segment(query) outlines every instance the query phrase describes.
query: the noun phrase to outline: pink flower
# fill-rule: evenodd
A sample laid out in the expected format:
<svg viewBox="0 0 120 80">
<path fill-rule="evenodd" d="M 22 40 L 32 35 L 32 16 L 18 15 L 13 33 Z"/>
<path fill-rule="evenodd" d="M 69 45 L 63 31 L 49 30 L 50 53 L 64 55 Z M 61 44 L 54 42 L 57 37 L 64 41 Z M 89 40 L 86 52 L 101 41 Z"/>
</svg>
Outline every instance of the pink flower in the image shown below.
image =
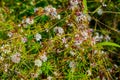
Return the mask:
<svg viewBox="0 0 120 80">
<path fill-rule="evenodd" d="M 24 38 L 21 38 L 21 40 L 23 43 L 27 42 L 27 38 L 26 37 L 22 37 Z"/>
</svg>

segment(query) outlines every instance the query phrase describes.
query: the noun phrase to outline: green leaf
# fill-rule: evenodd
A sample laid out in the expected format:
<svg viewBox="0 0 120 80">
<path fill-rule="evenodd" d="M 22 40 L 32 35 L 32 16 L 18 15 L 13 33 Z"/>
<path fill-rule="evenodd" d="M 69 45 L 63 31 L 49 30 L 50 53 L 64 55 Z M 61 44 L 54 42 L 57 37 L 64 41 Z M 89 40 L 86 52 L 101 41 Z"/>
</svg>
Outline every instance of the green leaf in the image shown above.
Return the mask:
<svg viewBox="0 0 120 80">
<path fill-rule="evenodd" d="M 119 47 L 120 49 L 120 45 L 112 42 L 103 42 L 96 44 L 99 46 L 110 46 Z"/>
<path fill-rule="evenodd" d="M 87 1 L 85 0 L 83 0 L 84 10 L 82 11 L 86 14 L 88 10 L 87 7 Z"/>
</svg>

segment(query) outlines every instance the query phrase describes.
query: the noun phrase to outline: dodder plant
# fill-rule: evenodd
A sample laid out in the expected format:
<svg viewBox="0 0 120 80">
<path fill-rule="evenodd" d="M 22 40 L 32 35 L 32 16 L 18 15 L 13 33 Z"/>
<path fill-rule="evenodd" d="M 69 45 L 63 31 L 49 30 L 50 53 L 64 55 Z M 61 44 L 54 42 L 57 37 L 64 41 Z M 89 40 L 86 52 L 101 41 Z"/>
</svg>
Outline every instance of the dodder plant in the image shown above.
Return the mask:
<svg viewBox="0 0 120 80">
<path fill-rule="evenodd" d="M 115 73 L 111 70 L 114 68 L 117 69 L 117 65 L 112 65 L 108 56 L 108 52 L 104 50 L 105 49 L 101 46 L 95 45 L 98 43 L 104 41 L 109 41 L 110 37 L 108 36 L 106 37 L 94 31 L 94 29 L 89 28 L 89 23 L 90 17 L 87 13 L 87 9 L 86 0 L 67 0 L 61 1 L 63 0 L 55 1 L 46 1 L 48 0 L 38 2 L 34 1 L 23 3 L 18 0 L 16 6 L 11 5 L 13 6 L 7 4 L 6 2 L 7 5 L 3 5 L 5 7 L 0 8 L 1 15 L 0 20 L 0 28 L 1 26 L 0 35 L 0 75 L 0 79 L 10 79 L 14 80 L 19 79 L 25 80 L 30 79 L 35 79 L 39 80 L 43 79 L 52 80 L 60 79 L 73 80 L 79 80 L 102 79 L 100 80 L 107 79 L 113 79 L 112 75 L 110 74 Z M 29 8 L 22 11 L 23 10 L 17 6 L 23 5 L 22 6 L 22 8 Z M 18 9 L 22 12 L 18 13 L 17 11 L 13 11 L 13 9 Z M 10 9 L 5 6 L 10 6 Z M 22 18 L 22 20 L 19 20 L 19 17 Z M 41 6 L 38 7 L 39 3 Z M 24 17 L 20 16 L 24 15 Z M 29 15 L 25 14 L 28 13 Z M 50 3 L 52 4 L 47 4 Z M 57 5 L 59 6 L 54 6 Z"/>
</svg>

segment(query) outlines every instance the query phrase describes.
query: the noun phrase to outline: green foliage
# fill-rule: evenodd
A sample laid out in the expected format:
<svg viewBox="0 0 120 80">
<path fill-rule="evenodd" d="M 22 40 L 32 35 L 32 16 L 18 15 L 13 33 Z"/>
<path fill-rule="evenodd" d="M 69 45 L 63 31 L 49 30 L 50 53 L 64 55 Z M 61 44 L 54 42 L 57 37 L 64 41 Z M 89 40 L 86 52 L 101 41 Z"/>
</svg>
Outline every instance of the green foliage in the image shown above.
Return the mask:
<svg viewBox="0 0 120 80">
<path fill-rule="evenodd" d="M 120 64 L 120 56 L 119 52 L 120 44 L 120 27 L 119 29 L 120 23 L 120 8 L 119 10 L 120 4 L 120 0 L 0 0 L 0 80 L 15 80 L 19 79 L 24 80 L 43 80 L 41 79 L 50 80 L 104 80 L 102 79 L 111 80 L 119 80 L 120 72 L 119 68 Z M 81 1 L 83 2 L 76 2 Z"/>
<path fill-rule="evenodd" d="M 99 46 L 111 46 L 120 48 L 120 45 L 117 44 L 112 42 L 103 42 L 96 44 Z"/>
<path fill-rule="evenodd" d="M 7 35 L 4 31 L 0 31 L 0 39 L 5 40 L 9 37 Z"/>
</svg>

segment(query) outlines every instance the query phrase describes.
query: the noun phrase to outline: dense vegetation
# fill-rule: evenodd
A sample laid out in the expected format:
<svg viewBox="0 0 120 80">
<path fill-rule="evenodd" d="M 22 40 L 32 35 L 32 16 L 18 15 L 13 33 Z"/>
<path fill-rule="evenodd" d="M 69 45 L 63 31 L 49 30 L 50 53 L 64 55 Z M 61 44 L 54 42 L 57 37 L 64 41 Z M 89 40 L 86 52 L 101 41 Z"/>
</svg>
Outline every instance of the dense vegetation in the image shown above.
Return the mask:
<svg viewBox="0 0 120 80">
<path fill-rule="evenodd" d="M 120 47 L 120 0 L 0 0 L 0 80 L 43 80 L 41 79 L 50 80 L 120 80 L 120 51 L 119 53 Z"/>
</svg>

